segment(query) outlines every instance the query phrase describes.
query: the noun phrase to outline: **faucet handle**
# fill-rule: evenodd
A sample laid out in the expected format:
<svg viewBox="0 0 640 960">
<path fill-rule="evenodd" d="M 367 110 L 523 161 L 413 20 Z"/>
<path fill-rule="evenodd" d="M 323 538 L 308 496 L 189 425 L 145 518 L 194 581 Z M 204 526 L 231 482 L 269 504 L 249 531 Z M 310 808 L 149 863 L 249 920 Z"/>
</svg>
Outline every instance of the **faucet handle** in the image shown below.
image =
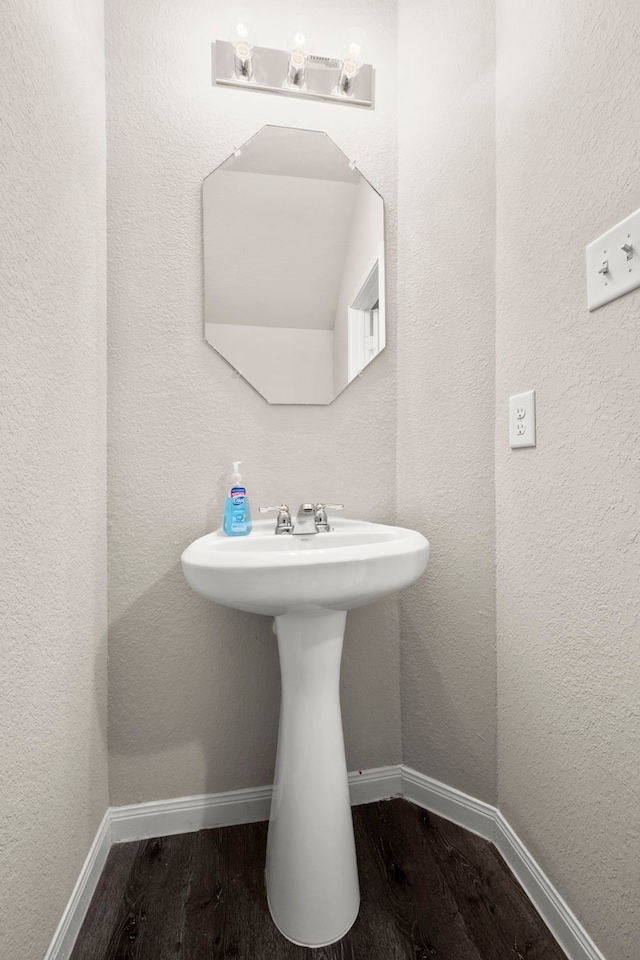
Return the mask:
<svg viewBox="0 0 640 960">
<path fill-rule="evenodd" d="M 292 528 L 292 522 L 289 508 L 285 503 L 277 506 L 262 506 L 258 508 L 260 514 L 264 514 L 272 512 L 277 512 L 277 516 L 275 534 L 290 533 Z"/>
<path fill-rule="evenodd" d="M 315 509 L 315 521 L 318 532 L 329 532 L 331 528 L 329 524 L 326 511 L 329 509 L 341 510 L 344 508 L 344 504 L 333 504 L 317 503 Z"/>
</svg>

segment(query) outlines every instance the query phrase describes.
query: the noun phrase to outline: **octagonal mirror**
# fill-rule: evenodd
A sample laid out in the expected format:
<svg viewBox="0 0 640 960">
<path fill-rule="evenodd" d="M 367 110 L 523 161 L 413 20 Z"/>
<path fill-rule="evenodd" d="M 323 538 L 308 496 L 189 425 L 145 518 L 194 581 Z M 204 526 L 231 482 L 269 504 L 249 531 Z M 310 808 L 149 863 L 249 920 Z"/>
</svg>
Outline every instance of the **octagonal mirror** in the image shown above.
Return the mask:
<svg viewBox="0 0 640 960">
<path fill-rule="evenodd" d="M 266 125 L 205 179 L 203 189 L 205 312 L 205 339 L 271 404 L 330 404 L 385 346 L 384 213 L 382 198 L 329 137 L 323 133 Z"/>
</svg>

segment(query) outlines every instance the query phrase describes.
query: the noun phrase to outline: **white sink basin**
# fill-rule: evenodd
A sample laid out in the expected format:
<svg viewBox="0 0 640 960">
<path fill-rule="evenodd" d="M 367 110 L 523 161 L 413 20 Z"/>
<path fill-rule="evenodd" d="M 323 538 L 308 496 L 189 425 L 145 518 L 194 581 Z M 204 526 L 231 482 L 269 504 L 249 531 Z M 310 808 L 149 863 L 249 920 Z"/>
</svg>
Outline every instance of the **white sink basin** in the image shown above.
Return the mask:
<svg viewBox="0 0 640 960">
<path fill-rule="evenodd" d="M 279 737 L 268 838 L 266 873 L 267 896 L 274 923 L 290 941 L 314 949 L 337 941 L 347 933 L 357 917 L 360 898 L 340 707 L 340 668 L 346 612 L 413 583 L 424 572 L 429 556 L 429 542 L 415 530 L 339 518 L 331 532 L 300 536 L 274 534 L 274 521 L 258 521 L 248 537 L 228 538 L 218 531 L 195 540 L 182 554 L 184 576 L 195 591 L 211 600 L 239 610 L 274 616 L 279 650 L 282 686 Z"/>
<path fill-rule="evenodd" d="M 220 531 L 206 535 L 190 545 L 182 554 L 182 566 L 189 585 L 197 592 L 211 600 L 243 611 L 276 616 L 295 611 L 311 613 L 314 608 L 346 611 L 368 603 L 384 594 L 403 588 L 415 581 L 425 569 L 429 554 L 429 543 L 420 533 L 404 528 L 339 518 L 333 521 L 334 530 L 309 536 L 275 535 L 273 520 L 262 520 L 254 524 L 253 532 L 248 537 L 228 538 Z"/>
</svg>

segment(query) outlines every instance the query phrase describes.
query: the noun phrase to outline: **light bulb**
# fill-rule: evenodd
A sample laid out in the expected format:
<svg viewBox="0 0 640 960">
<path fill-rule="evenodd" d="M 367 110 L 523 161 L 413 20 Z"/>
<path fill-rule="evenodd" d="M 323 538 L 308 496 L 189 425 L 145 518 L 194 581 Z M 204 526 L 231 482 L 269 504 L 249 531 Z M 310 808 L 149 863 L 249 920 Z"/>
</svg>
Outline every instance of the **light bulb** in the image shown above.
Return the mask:
<svg viewBox="0 0 640 960">
<path fill-rule="evenodd" d="M 366 52 L 364 46 L 359 37 L 355 36 L 351 36 L 342 51 L 342 69 L 339 84 L 339 89 L 344 93 L 348 95 L 353 92 L 359 71 L 363 64 L 366 56 Z"/>
<path fill-rule="evenodd" d="M 363 48 L 358 42 L 350 42 L 346 51 L 346 57 L 342 58 L 345 65 L 345 68 L 348 63 L 350 71 L 356 73 L 360 68 L 363 62 Z"/>
<path fill-rule="evenodd" d="M 289 39 L 287 43 L 287 49 L 289 53 L 287 81 L 290 85 L 301 87 L 304 83 L 304 77 L 307 58 L 312 52 L 313 46 L 307 33 L 302 30 L 297 30 Z"/>
<path fill-rule="evenodd" d="M 235 71 L 237 78 L 250 80 L 253 74 L 252 61 L 253 48 L 256 42 L 255 33 L 251 27 L 246 10 L 238 9 L 232 13 L 231 22 L 228 33 L 229 41 L 233 46 Z"/>
<path fill-rule="evenodd" d="M 299 30 L 294 33 L 288 41 L 287 48 L 290 53 L 298 52 L 305 56 L 308 55 L 309 50 L 308 49 L 309 43 L 307 35 L 303 31 Z"/>
</svg>

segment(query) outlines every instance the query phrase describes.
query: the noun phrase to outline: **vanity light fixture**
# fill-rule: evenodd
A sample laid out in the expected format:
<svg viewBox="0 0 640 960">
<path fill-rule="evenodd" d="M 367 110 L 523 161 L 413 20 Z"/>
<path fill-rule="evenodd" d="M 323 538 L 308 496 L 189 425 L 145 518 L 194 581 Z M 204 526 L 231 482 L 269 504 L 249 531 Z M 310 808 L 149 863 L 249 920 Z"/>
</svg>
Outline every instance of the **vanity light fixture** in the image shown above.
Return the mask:
<svg viewBox="0 0 640 960">
<path fill-rule="evenodd" d="M 228 42 L 217 40 L 214 46 L 214 71 L 213 82 L 218 85 L 240 87 L 282 95 L 302 97 L 359 106 L 372 107 L 374 83 L 373 66 L 364 63 L 365 51 L 357 31 L 349 37 L 340 58 L 316 56 L 306 30 L 298 29 L 292 34 L 285 51 L 258 46 L 246 12 L 237 10 L 232 16 Z"/>
</svg>

